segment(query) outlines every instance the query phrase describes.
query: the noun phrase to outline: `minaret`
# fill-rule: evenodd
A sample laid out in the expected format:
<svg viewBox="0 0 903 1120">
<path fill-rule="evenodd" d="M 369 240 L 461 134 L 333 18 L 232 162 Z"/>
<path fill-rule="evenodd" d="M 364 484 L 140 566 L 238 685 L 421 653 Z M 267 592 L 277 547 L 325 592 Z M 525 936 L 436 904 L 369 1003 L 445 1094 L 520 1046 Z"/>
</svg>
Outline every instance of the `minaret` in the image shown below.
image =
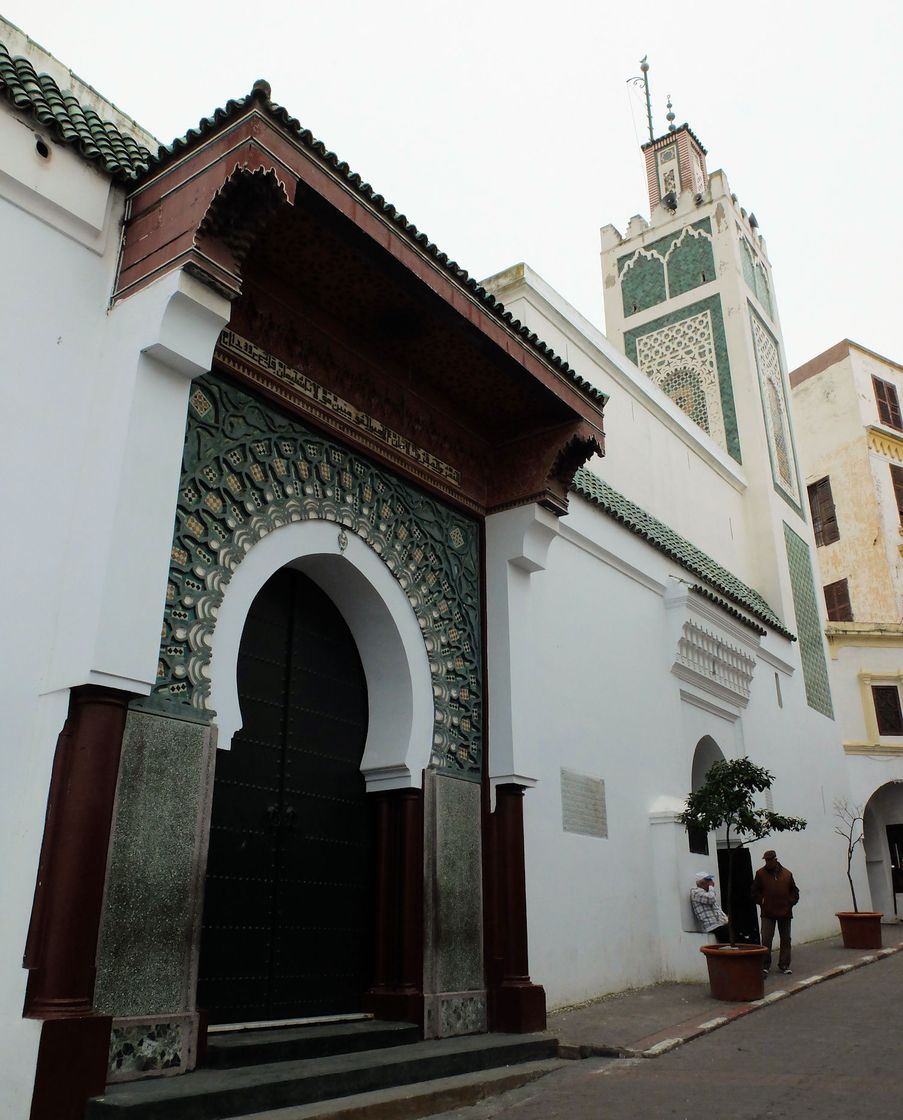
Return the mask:
<svg viewBox="0 0 903 1120">
<path fill-rule="evenodd" d="M 736 465 L 737 487 L 744 493 L 748 538 L 753 544 L 747 578 L 799 633 L 803 615 L 812 631 L 805 648 L 825 659 L 818 626 L 821 611 L 811 592 L 802 592 L 803 583 L 813 588 L 810 526 L 794 445 L 782 335 L 774 294 L 771 266 L 757 220 L 739 205 L 723 171 L 708 172 L 705 147 L 687 124 L 677 126 L 669 97 L 667 132 L 654 136 L 648 91 L 648 68 L 644 61 L 642 82 L 646 89 L 650 139 L 642 145 L 651 218 L 631 217 L 625 238 L 611 224 L 601 229 L 606 335 L 713 440 Z M 830 711 L 827 678 L 819 679 L 820 710 Z"/>
</svg>

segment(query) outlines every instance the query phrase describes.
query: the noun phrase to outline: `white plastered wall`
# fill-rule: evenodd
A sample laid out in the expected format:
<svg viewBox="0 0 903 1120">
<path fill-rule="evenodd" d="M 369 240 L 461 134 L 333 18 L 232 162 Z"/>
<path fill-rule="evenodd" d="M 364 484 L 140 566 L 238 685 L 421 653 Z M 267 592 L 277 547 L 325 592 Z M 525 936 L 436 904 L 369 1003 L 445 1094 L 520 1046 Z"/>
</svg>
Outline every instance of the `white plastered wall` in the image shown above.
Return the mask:
<svg viewBox="0 0 903 1120">
<path fill-rule="evenodd" d="M 482 282 L 500 298 L 510 312 L 552 347 L 580 376 L 610 395 L 605 407 L 606 455 L 589 466 L 614 488 L 694 542 L 742 578 L 751 580 L 749 544 L 743 507 L 747 484 L 745 471 L 608 340 L 526 264 L 520 264 Z M 649 469 L 637 470 L 640 463 L 649 465 Z"/>
<path fill-rule="evenodd" d="M 217 335 L 228 317 L 228 304 L 190 278 L 173 274 L 110 311 L 125 193 L 73 151 L 3 105 L 0 109 L 0 231 L 9 268 L 0 313 L 4 343 L 0 371 L 7 422 L 0 458 L 6 518 L 18 544 L 3 551 L 4 608 L 2 677 L 4 786 L 0 830 L 5 863 L 4 921 L 0 926 L 0 1050 L 4 1057 L 4 1077 L 0 1081 L 0 1116 L 28 1114 L 41 1023 L 22 1018 L 27 973 L 22 967 L 55 745 L 66 716 L 70 688 L 87 682 L 147 693 L 154 680 L 190 378 L 208 368 Z M 36 137 L 48 144 L 50 158 L 39 156 Z"/>
<path fill-rule="evenodd" d="M 561 1006 L 627 987 L 673 978 L 704 979 L 701 935 L 684 928 L 689 880 L 699 863 L 675 817 L 691 787 L 693 758 L 699 738 L 709 734 L 729 758 L 745 753 L 775 773 L 774 804 L 779 811 L 808 818 L 806 832 L 780 836 L 752 846 L 754 868 L 766 847 L 774 845 L 799 881 L 804 896 L 794 923 L 798 942 L 835 932 L 834 912 L 844 904 L 843 856 L 833 835 L 832 800 L 848 792 L 846 769 L 833 722 L 807 707 L 796 646 L 771 634 L 762 639 L 746 708 L 696 693 L 671 670 L 678 648 L 665 597 L 686 572 L 590 504 L 572 495 L 570 510 L 547 547 L 541 566 L 528 573 L 509 564 L 511 585 L 525 577 L 530 589 L 520 601 L 510 674 L 521 698 L 512 755 L 503 767 L 535 781 L 524 802 L 531 977 L 546 987 L 550 1007 Z M 605 782 L 608 838 L 563 831 L 560 771 L 564 768 Z M 490 760 L 495 767 L 494 743 L 500 732 L 494 718 L 490 728 Z M 496 674 L 490 673 L 490 712 L 496 704 Z M 491 599 L 488 620 L 490 652 L 494 643 Z M 487 525 L 487 552 L 492 544 L 492 517 Z"/>
</svg>

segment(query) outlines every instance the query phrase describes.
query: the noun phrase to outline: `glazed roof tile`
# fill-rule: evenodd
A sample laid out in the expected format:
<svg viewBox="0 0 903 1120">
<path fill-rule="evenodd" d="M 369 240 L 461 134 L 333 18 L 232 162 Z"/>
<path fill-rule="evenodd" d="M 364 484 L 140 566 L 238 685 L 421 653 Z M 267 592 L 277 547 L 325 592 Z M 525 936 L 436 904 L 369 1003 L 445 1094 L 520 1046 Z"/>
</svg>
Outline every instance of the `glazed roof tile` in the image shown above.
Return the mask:
<svg viewBox="0 0 903 1120">
<path fill-rule="evenodd" d="M 691 573 L 732 603 L 746 610 L 773 630 L 792 640 L 796 640 L 794 635 L 784 626 L 764 598 L 688 540 L 631 501 L 597 476 L 584 468 L 580 468 L 576 473 L 572 489 Z M 715 599 L 712 593 L 698 587 L 693 589 Z"/>
<path fill-rule="evenodd" d="M 149 150 L 111 122 L 103 120 L 95 110 L 81 104 L 70 91 L 61 90 L 54 79 L 46 74 L 38 74 L 29 60 L 20 56 L 11 56 L 5 45 L 0 42 L 0 92 L 17 109 L 33 116 L 37 122 L 52 132 L 61 142 L 75 146 L 81 155 L 118 179 L 132 180 L 148 168 L 152 157 Z"/>
<path fill-rule="evenodd" d="M 332 152 L 283 107 L 271 101 L 269 84 L 258 80 L 249 95 L 228 102 L 181 137 L 153 153 L 92 110 L 81 106 L 73 94 L 61 91 L 55 81 L 46 74 L 38 75 L 27 58 L 11 57 L 6 47 L 0 42 L 0 90 L 15 108 L 31 114 L 61 141 L 76 146 L 83 157 L 96 163 L 118 180 L 137 183 L 147 172 L 158 172 L 172 160 L 180 157 L 255 104 L 280 126 L 295 136 L 307 150 L 341 176 L 358 195 L 387 218 L 458 282 L 473 293 L 482 305 L 508 326 L 588 398 L 603 405 L 609 396 L 578 374 L 536 334 L 505 310 L 504 305 L 444 253 L 419 229 Z"/>
</svg>

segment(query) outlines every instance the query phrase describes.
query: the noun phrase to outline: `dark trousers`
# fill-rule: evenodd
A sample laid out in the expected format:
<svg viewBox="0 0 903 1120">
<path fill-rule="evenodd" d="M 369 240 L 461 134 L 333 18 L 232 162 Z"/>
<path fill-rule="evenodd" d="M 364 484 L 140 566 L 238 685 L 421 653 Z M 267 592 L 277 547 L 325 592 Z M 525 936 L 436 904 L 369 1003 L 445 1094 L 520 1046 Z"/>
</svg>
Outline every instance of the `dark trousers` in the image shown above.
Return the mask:
<svg viewBox="0 0 903 1120">
<path fill-rule="evenodd" d="M 762 913 L 761 918 L 761 933 L 763 945 L 768 949 L 768 953 L 764 961 L 763 968 L 770 969 L 772 962 L 772 947 L 776 924 L 778 930 L 780 944 L 778 966 L 782 970 L 790 968 L 791 956 L 791 917 L 772 918 Z"/>
<path fill-rule="evenodd" d="M 724 924 L 709 931 L 709 933 L 714 935 L 717 942 L 723 944 L 728 943 L 730 939 L 729 934 L 729 928 L 728 924 Z"/>
</svg>

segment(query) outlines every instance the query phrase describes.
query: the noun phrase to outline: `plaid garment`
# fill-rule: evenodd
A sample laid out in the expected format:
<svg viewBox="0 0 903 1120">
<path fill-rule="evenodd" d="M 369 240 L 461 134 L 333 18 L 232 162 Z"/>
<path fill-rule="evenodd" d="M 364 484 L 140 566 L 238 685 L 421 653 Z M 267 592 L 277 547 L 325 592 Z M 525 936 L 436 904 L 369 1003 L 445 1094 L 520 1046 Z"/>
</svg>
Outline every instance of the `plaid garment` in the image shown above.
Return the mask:
<svg viewBox="0 0 903 1120">
<path fill-rule="evenodd" d="M 724 911 L 720 908 L 714 886 L 709 890 L 704 890 L 698 886 L 691 888 L 690 895 L 691 903 L 694 915 L 704 932 L 709 932 L 727 923 L 728 919 Z"/>
</svg>

